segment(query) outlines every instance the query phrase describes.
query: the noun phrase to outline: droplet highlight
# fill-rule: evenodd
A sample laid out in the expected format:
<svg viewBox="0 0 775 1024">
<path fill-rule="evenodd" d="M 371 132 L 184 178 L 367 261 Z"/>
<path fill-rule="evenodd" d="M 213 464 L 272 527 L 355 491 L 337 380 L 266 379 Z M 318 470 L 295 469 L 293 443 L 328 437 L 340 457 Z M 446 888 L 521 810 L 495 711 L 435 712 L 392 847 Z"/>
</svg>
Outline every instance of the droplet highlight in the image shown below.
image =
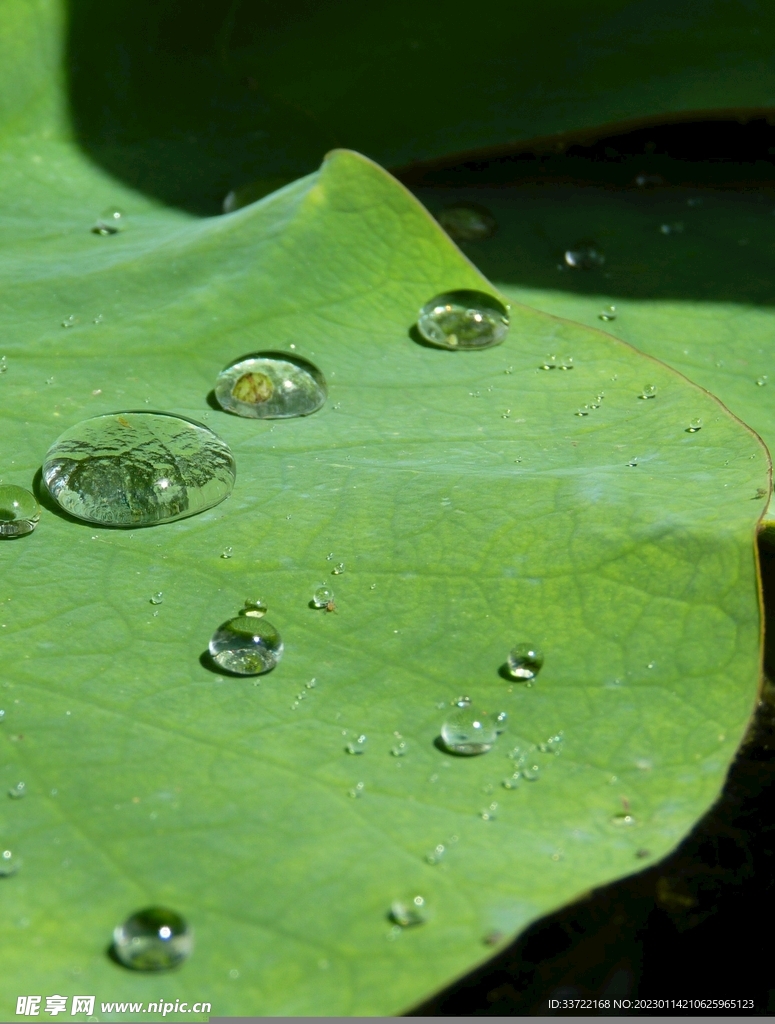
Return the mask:
<svg viewBox="0 0 775 1024">
<path fill-rule="evenodd" d="M 487 712 L 475 707 L 468 697 L 461 697 L 453 702 L 450 710 L 441 728 L 441 738 L 448 751 L 467 756 L 477 755 L 489 751 L 497 740 L 498 734 L 496 725 L 490 718 Z"/>
<path fill-rule="evenodd" d="M 259 352 L 239 360 L 227 367 L 218 375 L 214 391 L 216 400 L 224 410 L 246 418 L 289 418 L 309 415 L 322 407 L 327 397 L 327 386 L 323 374 L 314 364 L 295 355 L 279 352 Z"/>
<path fill-rule="evenodd" d="M 421 308 L 417 322 L 418 331 L 424 339 L 435 346 L 453 350 L 464 349 L 479 349 L 491 347 L 503 341 L 509 329 L 509 316 L 506 307 L 494 297 L 475 290 L 460 290 L 441 294 L 433 298 Z"/>
<path fill-rule="evenodd" d="M 11 485 L 1 485 L 0 490 L 0 539 L 13 539 L 30 534 L 35 529 L 40 517 L 40 507 L 34 495 L 29 491 L 19 486 Z"/>
<path fill-rule="evenodd" d="M 208 648 L 210 656 L 219 667 L 231 673 L 244 676 L 259 675 L 267 672 L 276 667 L 283 653 L 284 645 L 279 633 L 274 626 L 265 619 L 247 615 L 241 615 L 226 622 L 217 629 L 210 640 Z"/>
<path fill-rule="evenodd" d="M 602 252 L 594 245 L 579 245 L 564 252 L 564 262 L 567 267 L 577 270 L 589 270 L 600 267 L 605 263 L 605 258 Z"/>
<path fill-rule="evenodd" d="M 167 970 L 177 966 L 190 956 L 193 946 L 193 934 L 185 920 L 175 911 L 159 907 L 150 907 L 135 913 L 115 929 L 113 935 L 113 949 L 118 959 L 127 967 L 141 971 L 152 971 Z"/>
<path fill-rule="evenodd" d="M 215 433 L 196 421 L 170 414 L 128 411 L 95 417 L 82 422 L 63 433 L 47 452 L 43 467 L 43 479 L 51 495 L 60 507 L 79 519 L 119 527 L 157 525 L 190 516 L 217 505 L 230 494 L 235 480 L 236 466 L 230 449 Z"/>
</svg>

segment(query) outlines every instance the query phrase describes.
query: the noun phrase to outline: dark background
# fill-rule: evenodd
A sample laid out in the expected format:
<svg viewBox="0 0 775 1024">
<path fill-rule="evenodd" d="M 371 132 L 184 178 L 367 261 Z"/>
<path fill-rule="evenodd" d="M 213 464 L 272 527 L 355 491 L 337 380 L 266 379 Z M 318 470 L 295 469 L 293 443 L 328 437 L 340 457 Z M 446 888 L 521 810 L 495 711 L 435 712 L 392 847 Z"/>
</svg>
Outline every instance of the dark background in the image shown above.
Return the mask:
<svg viewBox="0 0 775 1024">
<path fill-rule="evenodd" d="M 539 922 L 482 967 L 413 1011 L 420 1015 L 521 1015 L 546 1013 L 549 998 L 753 998 L 757 1015 L 775 1010 L 769 929 L 775 907 L 775 690 L 765 682 L 759 709 L 718 802 L 670 858 L 605 888 Z M 241 188 L 254 199 L 298 175 L 311 172 L 334 141 L 302 111 L 286 105 L 227 58 L 235 40 L 248 48 L 259 24 L 264 30 L 283 15 L 282 5 L 256 0 L 254 4 L 168 0 L 71 0 L 68 73 L 72 115 L 79 143 L 92 159 L 116 177 L 162 201 L 205 216 L 219 213 L 227 191 Z M 579 183 L 615 189 L 691 187 L 741 190 L 772 189 L 775 184 L 775 129 L 763 111 L 742 112 L 734 119 L 630 125 L 533 142 L 479 158 L 454 158 L 394 170 L 409 187 Z M 260 152 L 274 128 L 303 140 L 288 156 L 289 178 L 261 178 Z M 768 622 L 775 624 L 775 551 L 762 544 L 760 551 Z M 766 650 L 766 669 L 775 672 L 775 640 Z M 295 11 L 303 15 L 304 0 L 295 0 Z M 649 182 L 638 187 L 635 179 L 646 174 Z M 198 72 L 180 77 L 183 65 Z"/>
</svg>

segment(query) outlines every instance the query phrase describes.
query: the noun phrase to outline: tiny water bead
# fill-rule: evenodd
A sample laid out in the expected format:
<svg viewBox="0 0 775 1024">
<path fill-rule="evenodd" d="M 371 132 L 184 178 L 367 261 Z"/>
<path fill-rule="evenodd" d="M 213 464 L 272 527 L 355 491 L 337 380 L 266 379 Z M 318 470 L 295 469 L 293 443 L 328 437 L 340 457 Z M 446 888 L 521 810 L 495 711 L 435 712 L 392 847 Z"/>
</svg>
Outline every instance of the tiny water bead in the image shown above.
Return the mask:
<svg viewBox="0 0 775 1024">
<path fill-rule="evenodd" d="M 7 360 L 7 356 L 2 356 L 0 359 L 0 374 L 7 372 L 8 367 Z"/>
<path fill-rule="evenodd" d="M 231 546 L 227 546 L 221 553 L 220 557 L 223 559 L 228 559 L 233 557 L 233 549 Z"/>
<path fill-rule="evenodd" d="M 150 603 L 153 605 L 160 605 L 163 601 L 163 592 L 160 591 L 153 594 L 150 599 Z"/>
<path fill-rule="evenodd" d="M 22 799 L 26 794 L 26 785 L 22 780 L 15 785 L 8 789 L 8 796 L 13 799 Z"/>
<path fill-rule="evenodd" d="M 367 739 L 366 735 L 359 735 L 356 740 L 348 742 L 345 748 L 346 752 L 352 755 L 362 755 L 365 751 Z"/>
<path fill-rule="evenodd" d="M 119 527 L 157 525 L 199 513 L 218 504 L 230 494 L 235 481 L 236 467 L 230 448 L 213 431 L 196 421 L 166 413 L 129 411 L 94 417 L 78 424 L 61 435 L 48 451 L 43 466 L 43 479 L 52 497 L 64 510 L 79 519 Z"/>
<path fill-rule="evenodd" d="M 566 370 L 571 370 L 574 366 L 574 360 L 572 356 L 559 357 L 555 355 L 551 355 L 546 357 L 540 365 L 540 369 L 545 370 L 551 370 L 555 369 Z"/>
<path fill-rule="evenodd" d="M 598 315 L 599 319 L 605 322 L 609 322 L 615 320 L 617 315 L 617 309 L 615 305 L 610 305 L 605 307 Z"/>
<path fill-rule="evenodd" d="M 259 598 L 253 599 L 245 599 L 243 608 L 239 614 L 243 616 L 261 618 L 266 614 L 267 606 L 265 602 Z"/>
<path fill-rule="evenodd" d="M 507 309 L 499 300 L 482 292 L 471 290 L 459 290 L 438 295 L 425 304 L 419 312 L 417 327 L 422 337 L 435 346 L 454 350 L 463 349 L 480 349 L 494 346 L 503 341 L 509 329 L 509 317 Z"/>
<path fill-rule="evenodd" d="M 0 851 L 0 878 L 5 877 L 10 877 L 18 871 L 21 865 L 20 859 L 9 849 Z"/>
<path fill-rule="evenodd" d="M 139 971 L 154 971 L 171 969 L 190 957 L 193 946 L 193 934 L 184 919 L 174 911 L 159 907 L 150 907 L 133 914 L 122 924 L 116 927 L 113 934 L 113 949 L 118 959 L 126 966 Z"/>
<path fill-rule="evenodd" d="M 544 654 L 536 647 L 528 643 L 519 643 L 509 653 L 506 666 L 508 673 L 512 678 L 527 681 L 533 681 L 544 664 Z"/>
<path fill-rule="evenodd" d="M 110 207 L 102 212 L 96 223 L 92 228 L 92 233 L 104 236 L 114 235 L 121 231 L 125 225 L 125 218 L 123 212 L 116 207 Z"/>
<path fill-rule="evenodd" d="M 602 266 L 605 262 L 605 258 L 595 245 L 587 245 L 581 244 L 564 252 L 564 262 L 567 267 L 579 270 L 588 270 Z"/>
<path fill-rule="evenodd" d="M 339 575 L 345 572 L 345 567 L 344 563 L 338 563 L 332 570 L 332 575 Z"/>
<path fill-rule="evenodd" d="M 391 904 L 389 916 L 393 922 L 403 928 L 410 927 L 424 923 L 427 919 L 427 914 L 424 897 L 418 895 L 410 900 L 394 900 Z"/>
<path fill-rule="evenodd" d="M 334 593 L 331 588 L 324 586 L 319 586 L 314 592 L 312 598 L 312 603 L 316 609 L 325 608 L 334 601 Z"/>
<path fill-rule="evenodd" d="M 262 674 L 275 668 L 283 653 L 284 645 L 276 628 L 265 619 L 247 615 L 241 615 L 226 622 L 217 629 L 210 641 L 208 649 L 211 657 L 218 666 L 232 673 L 245 676 Z"/>
<path fill-rule="evenodd" d="M 224 410 L 246 418 L 289 418 L 309 415 L 322 407 L 327 397 L 327 384 L 321 371 L 310 362 L 294 355 L 280 352 L 258 352 L 242 359 L 225 368 L 218 376 L 214 391 L 216 400 Z"/>
<path fill-rule="evenodd" d="M 767 386 L 766 385 L 768 381 L 768 375 L 764 374 L 757 378 L 755 383 L 759 387 Z M 0 372 L 2 372 L 2 369 L 0 369 Z"/>
<path fill-rule="evenodd" d="M 657 394 L 657 386 L 654 384 L 648 384 L 643 387 L 641 394 L 639 396 L 640 399 L 646 400 L 655 398 Z"/>
<path fill-rule="evenodd" d="M 11 539 L 27 535 L 35 529 L 40 517 L 40 507 L 34 495 L 29 491 L 19 486 L 11 485 L 1 485 L 0 490 L 0 538 Z"/>
<path fill-rule="evenodd" d="M 468 756 L 481 754 L 490 750 L 498 738 L 498 729 L 487 713 L 473 706 L 469 698 L 461 697 L 453 702 L 450 710 L 441 728 L 441 738 L 448 751 Z"/>
<path fill-rule="evenodd" d="M 428 852 L 425 857 L 426 862 L 431 865 L 435 865 L 439 864 L 444 856 L 446 849 L 443 844 L 438 844 L 433 850 Z"/>
<path fill-rule="evenodd" d="M 491 212 L 481 205 L 471 202 L 459 202 L 446 207 L 439 212 L 437 219 L 446 232 L 455 240 L 466 241 L 482 240 L 490 237 L 494 234 L 497 227 L 497 223 Z"/>
<path fill-rule="evenodd" d="M 699 431 L 703 426 L 703 420 L 699 417 L 694 419 L 690 422 L 688 427 L 686 428 L 686 432 L 691 433 L 695 433 Z"/>
</svg>

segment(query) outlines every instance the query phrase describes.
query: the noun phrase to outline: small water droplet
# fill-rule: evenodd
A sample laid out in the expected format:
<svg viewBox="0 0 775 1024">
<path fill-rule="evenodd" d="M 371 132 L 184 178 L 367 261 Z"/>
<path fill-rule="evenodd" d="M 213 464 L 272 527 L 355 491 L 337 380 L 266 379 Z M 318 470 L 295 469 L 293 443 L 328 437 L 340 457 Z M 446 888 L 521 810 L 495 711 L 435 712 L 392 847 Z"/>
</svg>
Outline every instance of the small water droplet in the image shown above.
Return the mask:
<svg viewBox="0 0 775 1024">
<path fill-rule="evenodd" d="M 544 654 L 536 647 L 528 643 L 519 643 L 509 653 L 506 666 L 509 675 L 514 679 L 527 680 L 534 680 L 544 663 Z"/>
<path fill-rule="evenodd" d="M 598 318 L 605 322 L 609 322 L 615 320 L 617 315 L 617 309 L 615 305 L 608 305 L 598 314 Z"/>
<path fill-rule="evenodd" d="M 223 559 L 228 559 L 233 557 L 233 549 L 231 546 L 227 546 L 222 552 L 220 556 Z"/>
<path fill-rule="evenodd" d="M 364 792 L 365 788 L 365 784 L 362 782 L 358 782 L 353 788 L 349 790 L 349 796 L 352 798 L 361 798 Z"/>
<path fill-rule="evenodd" d="M 308 681 L 305 685 L 306 685 L 307 689 L 311 689 L 315 688 L 316 684 L 316 678 L 312 678 L 312 679 Z"/>
<path fill-rule="evenodd" d="M 258 675 L 269 671 L 277 665 L 283 653 L 284 645 L 277 630 L 265 619 L 252 616 L 238 616 L 221 625 L 210 640 L 209 653 L 215 663 L 222 668 L 237 675 Z"/>
<path fill-rule="evenodd" d="M 224 410 L 249 418 L 286 418 L 310 415 L 322 407 L 327 397 L 327 386 L 321 371 L 311 363 L 297 356 L 279 352 L 260 352 L 240 360 L 224 369 L 217 378 L 214 391 L 216 399 Z"/>
<path fill-rule="evenodd" d="M 425 859 L 428 864 L 437 865 L 442 859 L 446 851 L 444 844 L 438 844 L 434 849 L 426 854 Z"/>
<path fill-rule="evenodd" d="M 547 739 L 546 741 L 538 744 L 538 751 L 545 753 L 554 753 L 556 756 L 560 754 L 564 740 L 564 734 L 562 730 Z"/>
<path fill-rule="evenodd" d="M 488 713 L 473 706 L 469 698 L 460 696 L 453 704 L 441 728 L 441 737 L 447 749 L 455 753 L 471 756 L 484 753 L 490 750 L 497 739 L 498 733 L 495 723 L 491 721 Z"/>
<path fill-rule="evenodd" d="M 150 599 L 150 603 L 153 605 L 160 605 L 163 601 L 163 592 L 159 591 L 159 592 L 154 593 Z"/>
<path fill-rule="evenodd" d="M 406 755 L 408 749 L 407 745 L 405 741 L 402 741 L 392 747 L 391 752 L 392 756 L 397 757 L 402 757 Z"/>
<path fill-rule="evenodd" d="M 46 454 L 42 472 L 47 489 L 59 506 L 79 519 L 119 527 L 154 525 L 180 519 L 217 505 L 231 493 L 236 473 L 234 459 L 228 446 L 207 427 L 194 421 L 170 414 L 129 411 L 93 417 L 70 428 L 57 439 Z"/>
<path fill-rule="evenodd" d="M 142 971 L 154 971 L 170 969 L 188 958 L 193 948 L 193 934 L 184 919 L 174 911 L 159 907 L 150 907 L 133 914 L 113 931 L 113 949 L 117 957 L 125 966 Z"/>
<path fill-rule="evenodd" d="M 40 517 L 40 506 L 32 493 L 24 488 L 13 485 L 1 485 L 0 490 L 0 539 L 12 539 L 30 534 L 35 529 Z"/>
<path fill-rule="evenodd" d="M 2 356 L 0 359 L 0 374 L 7 372 L 8 367 L 7 360 L 7 356 Z"/>
<path fill-rule="evenodd" d="M 590 409 L 588 405 L 584 405 L 577 410 L 576 415 L 580 417 L 588 416 L 590 412 Z"/>
<path fill-rule="evenodd" d="M 1 724 L 4 720 L 5 716 L 5 710 L 0 709 L 0 722 Z"/>
<path fill-rule="evenodd" d="M 658 174 L 650 174 L 645 172 L 641 172 L 635 177 L 634 182 L 638 187 L 655 187 L 665 184 L 664 178 Z"/>
<path fill-rule="evenodd" d="M 334 552 L 330 552 L 326 557 L 327 562 L 328 561 L 332 561 L 335 557 Z"/>
<path fill-rule="evenodd" d="M 476 203 L 462 201 L 446 207 L 439 212 L 437 220 L 447 233 L 454 239 L 460 241 L 472 241 L 486 239 L 493 235 L 497 227 L 497 223 L 490 211 Z"/>
<path fill-rule="evenodd" d="M 529 764 L 521 769 L 521 776 L 527 781 L 537 781 L 540 776 L 540 766 L 536 764 Z"/>
<path fill-rule="evenodd" d="M 92 320 L 94 324 L 99 324 L 103 322 L 104 322 L 104 315 L 100 314 Z"/>
<path fill-rule="evenodd" d="M 686 427 L 686 432 L 693 433 L 698 432 L 703 426 L 703 420 L 699 417 L 692 420 L 687 428 Z"/>
<path fill-rule="evenodd" d="M 354 755 L 362 755 L 365 751 L 365 746 L 368 738 L 363 734 L 358 736 L 356 740 L 348 742 L 345 747 L 345 751 L 349 754 Z"/>
<path fill-rule="evenodd" d="M 424 923 L 427 919 L 427 912 L 424 898 L 419 895 L 410 900 L 394 900 L 391 904 L 389 917 L 401 928 L 406 928 Z"/>
<path fill-rule="evenodd" d="M 451 349 L 476 349 L 490 347 L 500 343 L 505 337 L 509 327 L 509 318 L 507 309 L 499 300 L 482 292 L 467 290 L 460 290 L 438 295 L 425 304 L 419 312 L 417 327 L 422 337 L 436 346 Z"/>
<path fill-rule="evenodd" d="M 627 811 L 622 811 L 612 816 L 610 820 L 611 824 L 618 826 L 631 826 L 636 824 L 636 819 Z"/>
<path fill-rule="evenodd" d="M 494 820 L 497 816 L 498 802 L 492 802 L 488 807 L 480 811 L 479 816 L 486 821 Z"/>
<path fill-rule="evenodd" d="M 600 267 L 605 263 L 605 257 L 595 245 L 580 245 L 570 249 L 566 250 L 564 254 L 564 262 L 567 267 L 578 270 L 588 270 Z"/>
<path fill-rule="evenodd" d="M 332 570 L 332 574 L 337 575 L 344 573 L 345 569 L 344 563 L 339 562 Z"/>
<path fill-rule="evenodd" d="M 756 385 L 760 387 L 766 386 L 768 382 L 768 375 L 764 374 L 757 378 Z"/>
<path fill-rule="evenodd" d="M 502 418 L 506 419 L 510 418 L 511 410 L 512 409 L 506 409 L 502 415 Z"/>
<path fill-rule="evenodd" d="M 630 467 L 636 467 L 639 463 L 639 459 L 636 457 L 634 457 L 628 461 L 627 466 Z"/>
<path fill-rule="evenodd" d="M 8 795 L 13 799 L 22 799 L 26 794 L 26 785 L 22 780 L 15 785 L 9 788 Z"/>
<path fill-rule="evenodd" d="M 92 233 L 103 236 L 109 236 L 114 235 L 121 231 L 125 225 L 125 218 L 123 213 L 118 207 L 109 207 L 101 213 L 99 218 L 95 224 L 91 229 Z"/>
<path fill-rule="evenodd" d="M 258 618 L 263 617 L 267 611 L 267 605 L 261 598 L 253 598 L 244 600 L 243 608 L 240 612 L 241 615 Z"/>
<path fill-rule="evenodd" d="M 17 872 L 22 864 L 20 860 L 10 849 L 0 850 L 0 877 L 9 877 Z"/>
<path fill-rule="evenodd" d="M 683 233 L 685 227 L 683 222 L 675 222 L 670 224 L 666 223 L 661 224 L 659 228 L 659 232 L 664 235 L 677 234 Z"/>
<path fill-rule="evenodd" d="M 657 394 L 657 386 L 654 384 L 648 384 L 643 387 L 641 394 L 639 396 L 640 399 L 646 400 L 655 398 Z"/>
<path fill-rule="evenodd" d="M 521 783 L 521 773 L 518 771 L 502 780 L 501 786 L 508 790 L 512 790 L 518 788 Z"/>
<path fill-rule="evenodd" d="M 501 711 L 495 716 L 496 728 L 499 735 L 504 732 L 506 728 L 506 724 L 508 717 L 507 711 Z"/>
<path fill-rule="evenodd" d="M 77 322 L 76 316 L 73 314 L 71 314 L 62 321 L 62 328 L 70 328 L 74 326 Z"/>
</svg>

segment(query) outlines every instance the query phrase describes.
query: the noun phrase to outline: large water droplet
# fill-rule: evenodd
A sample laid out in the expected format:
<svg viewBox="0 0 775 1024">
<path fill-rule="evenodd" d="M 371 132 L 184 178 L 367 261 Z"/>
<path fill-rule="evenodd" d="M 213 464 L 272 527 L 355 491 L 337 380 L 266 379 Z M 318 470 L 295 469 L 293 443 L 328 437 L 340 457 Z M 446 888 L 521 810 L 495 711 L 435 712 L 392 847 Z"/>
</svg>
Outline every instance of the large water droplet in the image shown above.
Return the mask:
<svg viewBox="0 0 775 1024">
<path fill-rule="evenodd" d="M 21 487 L 13 485 L 2 485 L 0 489 L 0 538 L 15 538 L 30 534 L 35 528 L 40 518 L 40 508 L 37 501 L 31 492 Z"/>
<path fill-rule="evenodd" d="M 284 418 L 306 416 L 321 408 L 327 397 L 327 387 L 322 372 L 311 363 L 294 355 L 278 352 L 259 352 L 240 360 L 224 369 L 218 376 L 215 386 L 215 397 L 223 409 L 241 416 L 251 418 Z"/>
<path fill-rule="evenodd" d="M 466 241 L 481 240 L 492 236 L 497 228 L 497 223 L 491 212 L 481 205 L 471 202 L 459 202 L 442 209 L 437 216 L 438 221 L 447 233 L 455 240 Z"/>
<path fill-rule="evenodd" d="M 64 510 L 80 519 L 120 527 L 155 525 L 193 515 L 217 504 L 229 495 L 234 484 L 236 469 L 232 453 L 224 441 L 202 424 L 172 414 L 130 411 L 95 417 L 79 423 L 61 435 L 48 451 L 43 468 L 43 478 L 51 495 Z"/>
<path fill-rule="evenodd" d="M 142 971 L 157 971 L 173 968 L 190 956 L 193 945 L 193 934 L 184 919 L 174 911 L 158 907 L 150 907 L 135 913 L 115 929 L 113 935 L 113 949 L 119 960 L 128 967 Z"/>
<path fill-rule="evenodd" d="M 276 666 L 282 655 L 284 647 L 281 637 L 275 627 L 265 619 L 252 616 L 238 616 L 221 625 L 211 638 L 208 649 L 213 660 L 219 667 L 238 675 L 259 675 L 271 670 Z"/>
<path fill-rule="evenodd" d="M 324 586 L 319 586 L 314 592 L 312 598 L 312 604 L 317 608 L 325 608 L 334 601 L 334 593 L 331 588 Z"/>
<path fill-rule="evenodd" d="M 427 914 L 424 897 L 418 895 L 410 900 L 396 900 L 392 902 L 389 916 L 396 924 L 403 928 L 409 927 L 423 923 L 427 920 Z"/>
<path fill-rule="evenodd" d="M 507 672 L 513 678 L 525 681 L 533 680 L 541 669 L 544 659 L 543 653 L 536 647 L 528 643 L 520 643 L 510 651 L 507 661 Z"/>
<path fill-rule="evenodd" d="M 466 755 L 476 755 L 489 751 L 497 740 L 498 734 L 497 727 L 486 712 L 474 707 L 468 697 L 460 697 L 454 702 L 441 728 L 441 737 L 447 749 L 455 753 Z"/>
<path fill-rule="evenodd" d="M 416 327 L 424 339 L 436 346 L 451 349 L 476 349 L 490 347 L 500 343 L 505 337 L 509 327 L 509 318 L 507 309 L 498 299 L 481 292 L 470 290 L 459 290 L 438 295 L 425 304 L 420 311 Z"/>
<path fill-rule="evenodd" d="M 9 877 L 17 872 L 22 864 L 20 860 L 10 849 L 0 850 L 0 877 Z"/>
</svg>

